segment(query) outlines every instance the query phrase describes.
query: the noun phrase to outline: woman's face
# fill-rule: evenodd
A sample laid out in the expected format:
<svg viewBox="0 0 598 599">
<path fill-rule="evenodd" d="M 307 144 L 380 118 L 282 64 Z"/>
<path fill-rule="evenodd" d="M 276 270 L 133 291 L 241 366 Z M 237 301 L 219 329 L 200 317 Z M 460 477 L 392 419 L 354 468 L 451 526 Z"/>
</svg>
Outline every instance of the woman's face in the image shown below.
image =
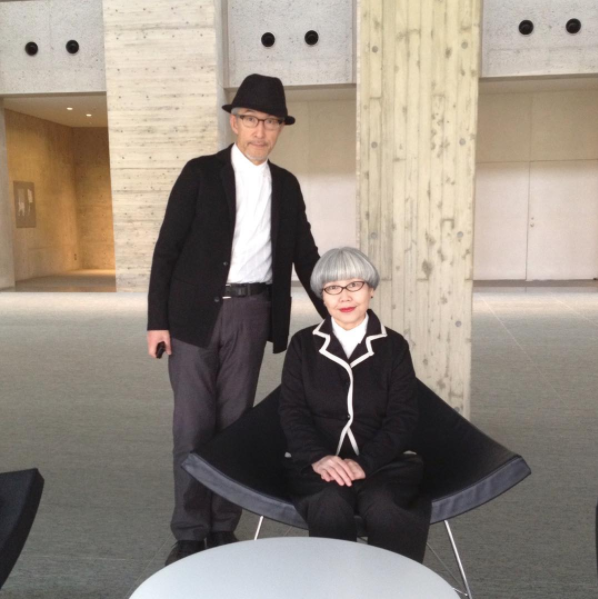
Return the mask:
<svg viewBox="0 0 598 599">
<path fill-rule="evenodd" d="M 365 282 L 359 291 L 350 291 L 346 288 L 336 295 L 330 294 L 323 290 L 322 297 L 327 310 L 338 325 L 347 330 L 352 329 L 360 324 L 364 319 L 374 292 Z M 332 286 L 345 287 L 351 283 L 363 280 L 358 278 L 351 278 L 353 279 L 340 280 L 328 282 L 324 285 L 324 289 Z"/>
</svg>

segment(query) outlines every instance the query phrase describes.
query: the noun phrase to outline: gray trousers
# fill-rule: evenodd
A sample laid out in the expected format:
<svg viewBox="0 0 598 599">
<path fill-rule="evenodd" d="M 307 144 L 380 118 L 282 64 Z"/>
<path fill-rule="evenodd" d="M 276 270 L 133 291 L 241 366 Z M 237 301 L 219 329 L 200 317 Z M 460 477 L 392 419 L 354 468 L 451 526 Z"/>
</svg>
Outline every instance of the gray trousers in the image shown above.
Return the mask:
<svg viewBox="0 0 598 599">
<path fill-rule="evenodd" d="M 169 359 L 169 375 L 174 394 L 173 436 L 174 444 L 173 452 L 175 503 L 170 529 L 177 540 L 202 540 L 211 532 L 233 531 L 239 522 L 241 509 L 211 492 L 183 470 L 181 465 L 189 453 L 236 420 L 253 405 L 259 374 L 269 330 L 271 305 L 268 293 L 248 297 L 224 299 L 208 348 L 201 348 L 172 338 L 172 354 Z"/>
</svg>

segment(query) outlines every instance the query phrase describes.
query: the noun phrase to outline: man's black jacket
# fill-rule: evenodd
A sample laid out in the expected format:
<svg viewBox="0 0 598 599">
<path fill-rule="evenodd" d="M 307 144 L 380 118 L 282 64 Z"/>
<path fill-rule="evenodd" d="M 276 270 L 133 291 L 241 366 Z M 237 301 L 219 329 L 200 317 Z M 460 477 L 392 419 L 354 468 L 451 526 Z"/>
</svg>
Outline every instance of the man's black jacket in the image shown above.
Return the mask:
<svg viewBox="0 0 598 599">
<path fill-rule="evenodd" d="M 232 146 L 216 154 L 195 158 L 186 164 L 172 190 L 153 257 L 148 298 L 148 330 L 169 330 L 172 337 L 200 347 L 207 346 L 219 312 L 230 266 L 236 211 L 234 170 L 231 161 Z M 305 206 L 298 181 L 291 173 L 270 163 L 272 182 L 272 209 L 271 228 L 272 250 L 272 299 L 270 339 L 274 352 L 282 352 L 287 346 L 291 307 L 290 284 L 293 263 L 299 278 L 321 315 L 325 317 L 326 311 L 321 301 L 309 288 L 309 281 L 313 268 L 319 257 L 305 212 Z"/>
</svg>

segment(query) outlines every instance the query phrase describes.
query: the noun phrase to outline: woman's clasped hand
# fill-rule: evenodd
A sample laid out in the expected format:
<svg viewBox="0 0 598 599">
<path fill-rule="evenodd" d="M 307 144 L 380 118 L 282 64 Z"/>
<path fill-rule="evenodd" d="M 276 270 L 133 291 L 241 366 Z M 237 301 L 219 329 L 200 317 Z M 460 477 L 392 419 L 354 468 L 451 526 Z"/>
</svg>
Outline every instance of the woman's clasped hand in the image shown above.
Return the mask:
<svg viewBox="0 0 598 599">
<path fill-rule="evenodd" d="M 365 473 L 361 466 L 353 460 L 349 459 L 344 459 L 334 455 L 328 455 L 319 460 L 312 465 L 313 470 L 320 475 L 323 480 L 327 482 L 335 482 L 341 486 L 352 486 L 352 481 L 363 479 L 365 478 Z"/>
</svg>

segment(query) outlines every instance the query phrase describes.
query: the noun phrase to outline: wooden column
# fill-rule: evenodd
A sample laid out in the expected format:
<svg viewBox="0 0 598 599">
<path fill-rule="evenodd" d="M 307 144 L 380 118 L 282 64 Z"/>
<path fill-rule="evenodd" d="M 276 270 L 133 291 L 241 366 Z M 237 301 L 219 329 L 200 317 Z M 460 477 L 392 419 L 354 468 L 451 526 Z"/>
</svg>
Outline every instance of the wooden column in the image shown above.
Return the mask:
<svg viewBox="0 0 598 599">
<path fill-rule="evenodd" d="M 359 11 L 358 125 L 359 163 L 360 246 L 380 268 L 382 281 L 374 306 L 385 323 L 403 334 L 409 341 L 418 377 L 458 410 L 468 416 L 471 354 L 473 210 L 480 39 L 480 0 L 361 0 Z"/>
<path fill-rule="evenodd" d="M 218 151 L 219 78 L 216 22 L 218 18 L 219 0 L 155 0 L 148 2 L 141 0 L 104 0 L 105 51 L 117 283 L 119 290 L 146 290 L 153 249 L 169 193 L 182 167 L 191 157 Z"/>
</svg>

